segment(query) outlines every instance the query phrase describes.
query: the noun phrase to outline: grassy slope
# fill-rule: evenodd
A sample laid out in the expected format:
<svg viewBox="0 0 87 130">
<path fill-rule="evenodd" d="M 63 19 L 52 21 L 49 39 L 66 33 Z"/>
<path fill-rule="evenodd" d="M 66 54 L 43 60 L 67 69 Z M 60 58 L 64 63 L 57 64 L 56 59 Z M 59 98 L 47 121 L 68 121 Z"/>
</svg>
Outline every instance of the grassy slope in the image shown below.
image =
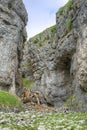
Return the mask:
<svg viewBox="0 0 87 130">
<path fill-rule="evenodd" d="M 21 106 L 21 102 L 18 97 L 13 95 L 9 93 L 4 91 L 0 91 L 0 107 L 4 106 L 4 107 L 8 106 L 9 107 L 20 107 Z"/>
</svg>

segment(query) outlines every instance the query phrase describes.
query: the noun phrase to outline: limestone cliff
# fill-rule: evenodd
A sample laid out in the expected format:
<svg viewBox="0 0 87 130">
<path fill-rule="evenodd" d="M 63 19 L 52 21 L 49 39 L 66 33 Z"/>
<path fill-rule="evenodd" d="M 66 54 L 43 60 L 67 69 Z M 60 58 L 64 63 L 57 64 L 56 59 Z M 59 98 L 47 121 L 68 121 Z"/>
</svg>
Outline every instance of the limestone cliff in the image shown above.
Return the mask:
<svg viewBox="0 0 87 130">
<path fill-rule="evenodd" d="M 23 44 L 26 39 L 26 33 L 25 26 L 27 22 L 27 13 L 23 3 L 22 4 L 22 0 L 0 0 L 0 89 L 8 91 L 15 94 L 15 93 L 19 93 L 18 92 L 19 87 L 21 87 L 21 82 L 20 78 L 21 76 L 20 67 L 20 63 L 22 58 L 22 54 Z"/>
<path fill-rule="evenodd" d="M 27 57 L 26 63 L 23 64 L 23 76 L 28 79 L 31 77 L 34 81 L 34 88 L 42 93 L 44 97 L 48 103 L 57 107 L 66 106 L 67 106 L 72 109 L 83 111 L 87 111 L 87 65 L 86 67 L 87 59 L 87 8 L 87 1 L 85 0 L 69 0 L 69 2 L 56 13 L 56 26 L 47 29 L 41 33 L 30 39 L 26 48 L 24 58 L 25 60 Z"/>
<path fill-rule="evenodd" d="M 52 65 L 51 61 L 53 62 L 54 56 L 55 50 L 54 52 L 55 46 L 55 41 L 54 39 L 56 31 L 56 27 L 55 25 L 47 29 L 41 33 L 37 35 L 29 40 L 29 43 L 25 43 L 25 46 L 23 59 L 22 66 L 23 78 L 27 78 L 27 79 L 35 81 L 37 87 L 36 88 L 38 87 L 39 88 L 41 84 L 40 83 L 40 82 L 42 75 L 43 74 L 45 69 L 49 67 L 51 69 L 53 68 L 53 64 Z"/>
</svg>

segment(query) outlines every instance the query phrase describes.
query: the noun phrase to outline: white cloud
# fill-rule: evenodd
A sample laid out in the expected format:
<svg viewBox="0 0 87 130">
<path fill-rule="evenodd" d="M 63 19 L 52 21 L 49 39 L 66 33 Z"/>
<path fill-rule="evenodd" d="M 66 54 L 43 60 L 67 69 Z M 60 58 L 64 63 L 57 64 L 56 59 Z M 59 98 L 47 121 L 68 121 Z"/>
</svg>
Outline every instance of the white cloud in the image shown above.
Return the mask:
<svg viewBox="0 0 87 130">
<path fill-rule="evenodd" d="M 56 20 L 56 18 L 55 14 L 59 8 L 65 4 L 68 0 L 42 0 L 44 1 L 38 0 L 23 0 L 27 10 L 29 16 L 29 20 L 27 26 L 28 37 L 31 37 L 39 33 L 48 27 L 50 27 L 50 26 L 55 24 Z"/>
</svg>

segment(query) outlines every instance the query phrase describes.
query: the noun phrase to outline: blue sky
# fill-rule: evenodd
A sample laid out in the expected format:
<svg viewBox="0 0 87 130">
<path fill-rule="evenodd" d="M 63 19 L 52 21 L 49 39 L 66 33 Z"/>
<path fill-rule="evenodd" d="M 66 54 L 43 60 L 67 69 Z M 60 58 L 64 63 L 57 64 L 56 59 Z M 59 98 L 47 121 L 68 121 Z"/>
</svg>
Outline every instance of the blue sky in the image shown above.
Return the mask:
<svg viewBox="0 0 87 130">
<path fill-rule="evenodd" d="M 55 15 L 59 8 L 65 4 L 66 4 L 68 0 L 23 0 L 24 3 L 28 13 L 28 19 L 27 28 L 28 38 L 29 38 L 41 32 L 45 29 L 55 24 L 56 22 L 56 15 Z"/>
</svg>

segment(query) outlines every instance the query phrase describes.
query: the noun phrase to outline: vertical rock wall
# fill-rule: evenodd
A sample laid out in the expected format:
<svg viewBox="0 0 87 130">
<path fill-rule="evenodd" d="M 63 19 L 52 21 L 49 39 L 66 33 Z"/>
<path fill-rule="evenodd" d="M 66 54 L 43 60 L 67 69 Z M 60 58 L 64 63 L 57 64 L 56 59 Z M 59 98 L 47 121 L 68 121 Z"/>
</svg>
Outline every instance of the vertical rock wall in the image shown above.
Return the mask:
<svg viewBox="0 0 87 130">
<path fill-rule="evenodd" d="M 77 24 L 75 25 L 77 25 L 76 29 L 78 37 L 77 40 L 77 47 L 76 54 L 77 64 L 76 79 L 76 85 L 75 92 L 77 96 L 79 108 L 82 110 L 80 111 L 87 111 L 87 1 L 80 1 L 82 2 L 78 4 L 79 6 L 79 10 L 77 20 Z"/>
<path fill-rule="evenodd" d="M 0 0 L 0 89 L 4 90 L 9 91 L 14 94 L 17 93 L 19 87 L 21 87 L 21 83 L 20 79 L 21 75 L 20 68 L 20 63 L 22 58 L 22 54 L 23 44 L 26 39 L 25 30 L 25 26 L 27 22 L 27 13 L 25 9 L 24 4 L 23 5 L 22 0 Z"/>
<path fill-rule="evenodd" d="M 60 9 L 56 16 L 57 16 L 57 27 L 56 44 L 57 46 L 55 56 L 56 54 L 56 58 L 55 60 L 58 66 L 58 69 L 63 68 L 65 72 L 65 76 L 66 74 L 66 69 L 69 75 L 67 77 L 67 83 L 69 86 L 69 82 L 71 82 L 70 85 L 70 93 L 71 93 L 67 100 L 65 100 L 65 104 L 74 109 L 77 109 L 81 111 L 86 111 L 87 109 L 87 74 L 86 76 L 87 70 L 86 64 L 87 62 L 87 48 L 86 50 L 87 42 L 87 1 L 83 0 L 84 1 L 78 0 L 70 0 L 66 5 L 66 6 Z M 62 67 L 65 66 L 67 67 Z M 65 85 L 64 86 L 65 88 Z"/>
<path fill-rule="evenodd" d="M 52 27 L 46 30 L 34 37 L 29 40 L 27 50 L 27 55 L 24 55 L 24 57 L 28 57 L 29 59 L 27 60 L 28 68 L 26 65 L 26 67 L 29 71 L 31 67 L 31 70 L 32 76 L 35 82 L 34 87 L 35 89 L 40 91 L 43 95 L 47 102 L 52 105 L 59 108 L 60 107 L 66 106 L 73 110 L 78 111 L 87 111 L 87 59 L 87 1 L 85 0 L 69 0 L 69 1 L 64 7 L 60 8 L 58 12 L 56 14 L 56 28 L 54 32 L 52 28 Z"/>
</svg>

